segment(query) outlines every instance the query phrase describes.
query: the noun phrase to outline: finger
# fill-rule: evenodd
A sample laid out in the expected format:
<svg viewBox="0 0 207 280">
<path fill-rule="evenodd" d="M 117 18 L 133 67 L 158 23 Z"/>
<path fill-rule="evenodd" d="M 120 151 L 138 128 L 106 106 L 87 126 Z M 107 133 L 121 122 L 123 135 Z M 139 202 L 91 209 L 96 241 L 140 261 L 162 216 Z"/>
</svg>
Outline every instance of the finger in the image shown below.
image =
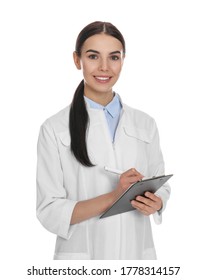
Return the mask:
<svg viewBox="0 0 207 280">
<path fill-rule="evenodd" d="M 154 194 L 150 192 L 145 192 L 144 196 L 145 194 L 145 197 L 147 197 L 156 202 L 158 202 L 160 199 L 160 197 L 159 197 Z"/>
<path fill-rule="evenodd" d="M 162 202 L 161 198 L 160 198 L 156 196 L 157 201 L 152 200 L 148 198 L 140 196 L 137 196 L 136 199 L 136 201 L 138 201 L 145 204 L 146 205 L 152 208 L 153 210 L 154 208 L 154 212 L 160 210 L 162 207 Z"/>
<path fill-rule="evenodd" d="M 129 182 L 134 183 L 138 181 L 141 181 L 142 180 L 142 176 L 138 175 L 134 175 L 136 176 L 132 176 L 128 177 Z"/>
<path fill-rule="evenodd" d="M 131 204 L 135 209 L 139 210 L 142 214 L 147 215 L 153 214 L 155 211 L 154 209 L 148 206 L 147 205 L 137 201 L 133 200 L 132 202 L 131 200 Z"/>
<path fill-rule="evenodd" d="M 132 175 L 130 176 L 135 177 L 136 177 L 137 181 L 139 181 L 143 179 L 144 177 L 141 173 L 135 170 L 135 172 L 134 170 Z"/>
<path fill-rule="evenodd" d="M 138 201 L 144 204 L 153 208 L 154 208 L 155 204 L 156 203 L 152 200 L 148 198 L 141 196 L 137 196 L 136 199 L 136 201 Z"/>
<path fill-rule="evenodd" d="M 143 177 L 144 179 L 144 176 L 134 168 L 132 168 L 123 173 L 123 175 L 129 176 L 133 176 L 131 177 L 136 176 L 137 176 L 142 179 Z"/>
<path fill-rule="evenodd" d="M 138 181 L 142 180 L 143 176 L 143 175 L 137 172 L 134 172 L 133 170 L 129 170 L 125 172 L 120 176 L 120 180 L 124 185 L 128 184 L 129 185 L 137 182 Z"/>
<path fill-rule="evenodd" d="M 159 210 L 163 207 L 163 203 L 161 198 L 158 196 L 152 193 L 148 192 L 146 192 L 145 195 L 147 197 L 153 201 L 155 203 L 153 207 L 158 211 Z"/>
</svg>

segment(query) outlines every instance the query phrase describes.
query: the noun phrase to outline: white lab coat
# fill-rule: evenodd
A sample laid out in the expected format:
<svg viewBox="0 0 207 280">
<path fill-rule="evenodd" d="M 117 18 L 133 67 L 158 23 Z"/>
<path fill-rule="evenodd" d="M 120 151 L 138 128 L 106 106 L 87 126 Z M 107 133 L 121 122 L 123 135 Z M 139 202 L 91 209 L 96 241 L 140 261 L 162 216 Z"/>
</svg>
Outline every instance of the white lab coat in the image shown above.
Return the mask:
<svg viewBox="0 0 207 280">
<path fill-rule="evenodd" d="M 164 174 L 164 163 L 159 144 L 159 138 L 157 128 L 153 119 L 145 113 L 131 108 L 123 104 L 123 112 L 117 129 L 114 145 L 112 143 L 104 112 L 100 110 L 87 107 L 90 121 L 87 137 L 87 147 L 90 158 L 95 167 L 84 167 L 75 159 L 70 150 L 70 138 L 68 126 L 69 111 L 70 107 L 64 109 L 44 122 L 40 130 L 38 145 L 37 180 L 37 217 L 44 227 L 51 232 L 57 235 L 54 259 L 156 259 L 156 256 L 149 217 L 143 215 L 136 210 L 103 219 L 96 217 L 74 225 L 70 225 L 71 216 L 77 201 L 89 199 L 111 191 L 116 187 L 119 177 L 118 175 L 108 173 L 104 170 L 104 166 L 125 171 L 133 167 L 147 177 Z M 170 186 L 166 184 L 156 193 L 163 199 L 163 211 L 170 194 Z M 155 222 L 160 223 L 162 213 L 155 213 L 154 218 Z"/>
</svg>

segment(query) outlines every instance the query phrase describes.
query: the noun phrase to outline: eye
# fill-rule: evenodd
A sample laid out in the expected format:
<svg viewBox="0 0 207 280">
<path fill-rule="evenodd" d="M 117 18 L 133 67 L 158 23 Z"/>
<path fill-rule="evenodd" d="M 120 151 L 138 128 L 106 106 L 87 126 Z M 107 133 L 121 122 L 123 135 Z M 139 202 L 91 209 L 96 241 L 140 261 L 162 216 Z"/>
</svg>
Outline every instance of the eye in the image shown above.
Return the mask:
<svg viewBox="0 0 207 280">
<path fill-rule="evenodd" d="M 119 60 L 119 56 L 115 55 L 113 55 L 112 57 L 111 55 L 111 60 Z"/>
<path fill-rule="evenodd" d="M 98 56 L 94 54 L 92 54 L 88 56 L 89 58 L 94 60 L 98 58 Z"/>
</svg>

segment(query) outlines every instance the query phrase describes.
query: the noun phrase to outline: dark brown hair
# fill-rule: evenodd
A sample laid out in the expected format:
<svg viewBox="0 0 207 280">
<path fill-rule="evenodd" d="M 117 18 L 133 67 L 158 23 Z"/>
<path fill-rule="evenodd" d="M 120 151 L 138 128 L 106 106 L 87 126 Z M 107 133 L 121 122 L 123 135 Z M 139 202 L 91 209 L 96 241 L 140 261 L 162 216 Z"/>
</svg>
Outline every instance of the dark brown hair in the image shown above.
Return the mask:
<svg viewBox="0 0 207 280">
<path fill-rule="evenodd" d="M 85 105 L 84 96 L 84 80 L 82 80 L 76 90 L 71 104 L 69 120 L 69 127 L 71 139 L 71 150 L 75 157 L 81 164 L 85 166 L 90 167 L 95 166 L 91 162 L 88 153 L 86 143 L 86 133 L 88 125 L 89 119 L 88 113 Z M 97 34 L 103 33 L 114 37 L 122 43 L 124 55 L 126 51 L 125 46 L 125 40 L 120 32 L 115 26 L 108 22 L 94 21 L 96 22 L 91 23 L 85 27 L 83 29 L 79 34 L 76 41 L 75 51 L 80 58 L 82 47 L 85 41 L 90 37 Z"/>
</svg>

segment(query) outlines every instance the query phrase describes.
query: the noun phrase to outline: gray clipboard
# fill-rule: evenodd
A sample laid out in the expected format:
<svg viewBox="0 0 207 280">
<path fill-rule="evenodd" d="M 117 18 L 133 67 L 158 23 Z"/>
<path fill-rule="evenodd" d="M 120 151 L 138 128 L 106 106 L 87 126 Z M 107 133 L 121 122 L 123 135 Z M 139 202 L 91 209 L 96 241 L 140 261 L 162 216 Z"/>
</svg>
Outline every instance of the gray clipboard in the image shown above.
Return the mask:
<svg viewBox="0 0 207 280">
<path fill-rule="evenodd" d="M 136 198 L 135 197 L 139 195 L 144 196 L 144 193 L 147 191 L 154 193 L 164 184 L 174 175 L 170 174 L 172 175 L 165 175 L 148 179 L 144 179 L 144 180 L 137 182 L 133 184 L 115 201 L 112 206 L 103 213 L 100 217 L 100 219 L 125 212 L 131 211 L 136 209 L 133 206 L 132 208 L 131 201 Z"/>
</svg>

